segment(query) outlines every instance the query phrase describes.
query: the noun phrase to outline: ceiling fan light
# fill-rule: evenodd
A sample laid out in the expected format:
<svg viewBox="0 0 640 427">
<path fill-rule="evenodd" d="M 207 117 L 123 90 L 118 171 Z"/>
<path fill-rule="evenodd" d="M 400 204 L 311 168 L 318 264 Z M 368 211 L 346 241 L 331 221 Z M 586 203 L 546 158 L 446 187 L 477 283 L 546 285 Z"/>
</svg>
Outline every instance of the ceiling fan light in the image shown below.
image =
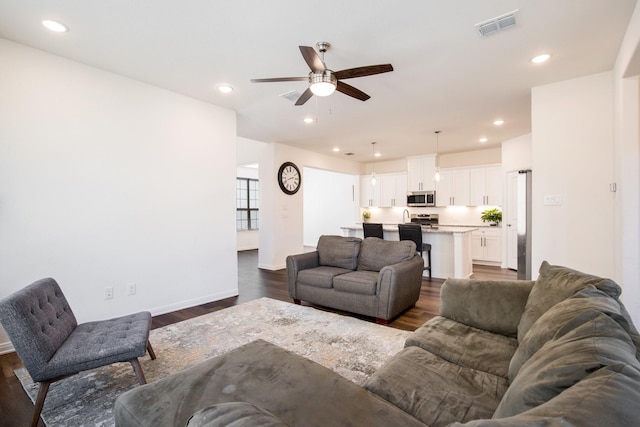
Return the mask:
<svg viewBox="0 0 640 427">
<path fill-rule="evenodd" d="M 332 94 L 335 90 L 337 85 L 337 78 L 334 76 L 332 71 L 327 69 L 322 72 L 311 72 L 309 75 L 310 90 L 317 96 L 328 96 Z"/>
</svg>

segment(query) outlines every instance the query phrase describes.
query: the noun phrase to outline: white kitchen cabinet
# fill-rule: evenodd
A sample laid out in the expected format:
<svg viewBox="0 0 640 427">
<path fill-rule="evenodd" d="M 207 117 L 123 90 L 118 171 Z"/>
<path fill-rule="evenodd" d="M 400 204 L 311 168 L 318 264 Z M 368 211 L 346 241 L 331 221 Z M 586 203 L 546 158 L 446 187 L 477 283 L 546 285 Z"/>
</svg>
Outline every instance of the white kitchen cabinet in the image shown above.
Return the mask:
<svg viewBox="0 0 640 427">
<path fill-rule="evenodd" d="M 436 184 L 433 179 L 436 168 L 436 162 L 435 155 L 427 155 L 429 156 L 411 157 L 407 159 L 407 191 L 431 191 L 435 190 Z"/>
<path fill-rule="evenodd" d="M 502 206 L 502 172 L 500 166 L 489 166 L 487 167 L 479 167 L 470 169 L 470 205 L 477 206 L 483 205 Z"/>
<path fill-rule="evenodd" d="M 387 207 L 406 206 L 407 180 L 407 173 L 389 173 L 387 174 L 382 174 L 378 175 L 378 180 L 380 191 L 380 202 L 378 206 L 383 207 Z"/>
<path fill-rule="evenodd" d="M 371 183 L 371 175 L 360 175 L 360 207 L 376 207 L 380 205 L 380 180 L 379 175 L 376 175 L 376 184 L 374 187 Z"/>
<path fill-rule="evenodd" d="M 470 174 L 469 169 L 459 168 L 461 169 L 440 169 L 440 181 L 437 182 L 436 197 L 436 206 L 466 206 L 470 204 Z"/>
<path fill-rule="evenodd" d="M 472 232 L 472 261 L 481 263 L 485 262 L 494 265 L 497 263 L 501 263 L 502 256 L 501 237 L 501 228 L 480 228 Z"/>
</svg>

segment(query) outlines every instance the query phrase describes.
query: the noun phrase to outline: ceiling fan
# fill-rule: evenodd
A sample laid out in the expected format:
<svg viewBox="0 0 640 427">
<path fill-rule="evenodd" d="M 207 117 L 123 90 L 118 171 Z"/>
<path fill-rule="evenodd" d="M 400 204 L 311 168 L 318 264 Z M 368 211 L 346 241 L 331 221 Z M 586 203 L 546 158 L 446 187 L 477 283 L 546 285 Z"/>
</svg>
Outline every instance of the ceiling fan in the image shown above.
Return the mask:
<svg viewBox="0 0 640 427">
<path fill-rule="evenodd" d="M 368 76 L 393 71 L 392 64 L 386 64 L 365 66 L 336 71 L 327 68 L 324 61 L 324 54 L 330 47 L 330 43 L 321 41 L 316 43 L 316 46 L 321 55 L 320 57 L 313 48 L 309 46 L 299 46 L 302 56 L 312 71 L 305 77 L 288 77 L 255 79 L 251 79 L 251 83 L 270 82 L 301 81 L 309 81 L 309 86 L 298 99 L 295 104 L 297 106 L 302 105 L 310 99 L 313 95 L 322 96 L 327 96 L 331 94 L 336 90 L 354 98 L 365 101 L 371 97 L 358 89 L 341 81 L 345 79 Z"/>
</svg>

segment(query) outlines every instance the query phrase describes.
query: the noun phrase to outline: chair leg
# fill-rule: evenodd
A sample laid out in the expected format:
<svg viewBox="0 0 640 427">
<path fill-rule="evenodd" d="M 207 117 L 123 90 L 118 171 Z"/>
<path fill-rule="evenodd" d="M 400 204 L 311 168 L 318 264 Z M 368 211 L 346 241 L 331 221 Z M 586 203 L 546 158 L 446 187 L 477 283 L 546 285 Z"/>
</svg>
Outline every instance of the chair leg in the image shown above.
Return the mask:
<svg viewBox="0 0 640 427">
<path fill-rule="evenodd" d="M 432 277 L 432 271 L 431 266 L 432 268 L 431 259 L 431 249 L 427 250 L 428 263 L 429 275 L 430 280 Z"/>
<path fill-rule="evenodd" d="M 147 350 L 150 356 L 151 360 L 155 360 L 156 358 L 156 356 L 150 343 L 150 341 L 147 341 Z"/>
<path fill-rule="evenodd" d="M 129 360 L 131 364 L 138 380 L 139 384 L 142 385 L 146 384 L 146 380 L 139 361 L 136 357 L 136 359 Z"/>
<path fill-rule="evenodd" d="M 44 381 L 40 383 L 37 398 L 35 403 L 33 416 L 32 418 L 31 427 L 37 427 L 43 407 L 45 399 L 49 389 L 49 387 L 52 381 Z"/>
</svg>

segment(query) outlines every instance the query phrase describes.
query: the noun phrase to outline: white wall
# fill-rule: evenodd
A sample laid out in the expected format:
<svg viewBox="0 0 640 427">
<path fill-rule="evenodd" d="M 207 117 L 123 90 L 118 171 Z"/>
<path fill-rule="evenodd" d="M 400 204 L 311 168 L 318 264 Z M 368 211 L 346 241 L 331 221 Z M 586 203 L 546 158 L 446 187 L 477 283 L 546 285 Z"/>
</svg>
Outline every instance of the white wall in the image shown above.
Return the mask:
<svg viewBox="0 0 640 427">
<path fill-rule="evenodd" d="M 530 133 L 513 139 L 502 142 L 502 168 L 504 173 L 521 170 L 532 169 L 532 136 Z"/>
<path fill-rule="evenodd" d="M 614 110 L 615 114 L 614 133 L 615 159 L 615 178 L 618 188 L 615 198 L 616 278 L 623 287 L 622 299 L 633 317 L 636 325 L 640 325 L 640 148 L 640 7 L 636 6 L 628 27 L 618 55 L 614 69 Z"/>
<path fill-rule="evenodd" d="M 306 181 L 303 168 L 308 167 L 356 175 L 360 172 L 360 165 L 355 162 L 295 148 L 281 144 L 269 143 L 266 149 L 261 151 L 260 166 L 261 198 L 261 223 L 258 266 L 265 269 L 274 270 L 285 268 L 286 264 L 286 256 L 303 252 L 304 248 L 303 200 L 306 189 Z M 302 173 L 302 187 L 295 195 L 287 195 L 280 190 L 277 181 L 277 172 L 280 165 L 286 161 L 290 161 L 296 164 Z"/>
<path fill-rule="evenodd" d="M 613 205 L 615 193 L 609 192 L 609 185 L 613 180 L 613 76 L 611 72 L 597 74 L 533 88 L 532 93 L 532 167 L 533 171 L 532 206 L 533 235 L 532 244 L 532 265 L 535 272 L 543 260 L 605 277 L 614 277 Z M 561 196 L 561 206 L 551 206 L 543 204 L 544 196 Z"/>
<path fill-rule="evenodd" d="M 235 142 L 236 113 L 18 44 L 0 39 L 0 191 L 0 298 L 42 277 L 53 276 L 61 285 L 80 322 L 144 310 L 157 314 L 238 294 L 235 224 Z M 137 295 L 125 296 L 126 284 L 136 282 Z M 115 297 L 109 301 L 103 298 L 105 287 L 114 286 Z M 9 349 L 6 336 L 0 335 L 0 351 Z"/>
<path fill-rule="evenodd" d="M 357 188 L 359 184 L 359 176 L 306 167 L 304 168 L 305 190 L 303 194 L 304 245 L 308 247 L 316 247 L 320 235 L 342 235 L 341 227 L 348 225 L 354 222 L 359 215 L 359 198 L 357 198 Z"/>
</svg>

